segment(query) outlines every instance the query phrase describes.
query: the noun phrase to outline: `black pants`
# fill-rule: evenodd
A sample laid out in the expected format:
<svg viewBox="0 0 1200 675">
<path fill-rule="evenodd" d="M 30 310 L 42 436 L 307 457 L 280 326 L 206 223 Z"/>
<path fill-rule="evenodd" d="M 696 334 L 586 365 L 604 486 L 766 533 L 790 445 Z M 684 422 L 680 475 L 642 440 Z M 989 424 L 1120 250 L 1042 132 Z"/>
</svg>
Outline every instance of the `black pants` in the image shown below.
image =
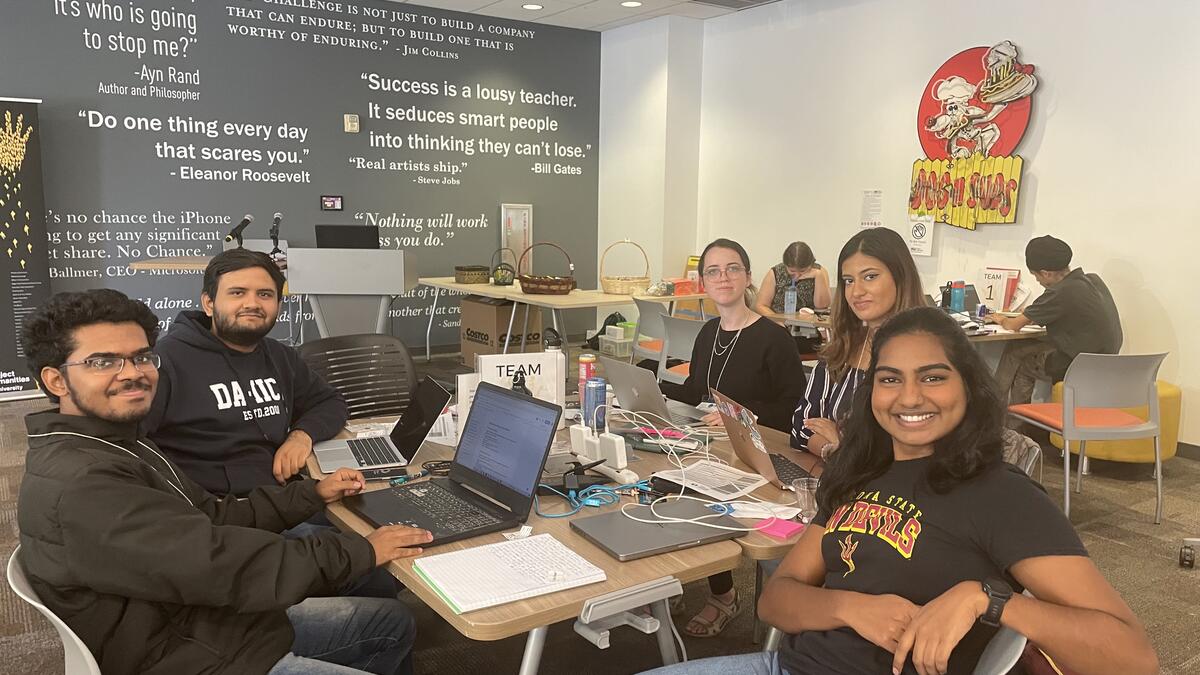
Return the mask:
<svg viewBox="0 0 1200 675">
<path fill-rule="evenodd" d="M 708 578 L 711 593 L 714 595 L 721 595 L 727 593 L 733 589 L 733 578 L 731 570 L 713 575 Z"/>
</svg>

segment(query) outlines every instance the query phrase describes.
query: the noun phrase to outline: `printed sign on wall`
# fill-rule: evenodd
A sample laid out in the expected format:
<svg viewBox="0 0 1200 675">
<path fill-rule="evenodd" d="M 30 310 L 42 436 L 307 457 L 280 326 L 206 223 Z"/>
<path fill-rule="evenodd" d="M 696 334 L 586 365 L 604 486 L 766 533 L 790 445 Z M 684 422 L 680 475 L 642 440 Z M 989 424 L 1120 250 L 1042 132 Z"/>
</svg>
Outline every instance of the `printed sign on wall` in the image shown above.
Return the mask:
<svg viewBox="0 0 1200 675">
<path fill-rule="evenodd" d="M 935 221 L 973 230 L 977 223 L 1015 223 L 1023 159 L 1013 154 L 1029 124 L 1032 96 L 1038 85 L 1033 66 L 1020 63 L 1016 46 L 1006 40 L 990 48 L 978 47 L 963 51 L 942 64 L 924 89 L 918 111 L 918 136 L 926 157 L 914 161 L 910 186 L 909 216 L 932 215 Z"/>
</svg>

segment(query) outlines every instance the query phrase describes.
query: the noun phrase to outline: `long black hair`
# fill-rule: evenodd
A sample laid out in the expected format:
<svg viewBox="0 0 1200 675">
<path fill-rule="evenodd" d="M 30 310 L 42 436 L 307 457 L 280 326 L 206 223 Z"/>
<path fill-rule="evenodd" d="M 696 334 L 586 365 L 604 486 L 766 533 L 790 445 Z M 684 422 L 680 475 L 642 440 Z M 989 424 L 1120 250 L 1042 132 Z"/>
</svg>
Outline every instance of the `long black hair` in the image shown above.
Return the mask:
<svg viewBox="0 0 1200 675">
<path fill-rule="evenodd" d="M 855 393 L 852 407 L 838 451 L 834 454 L 821 477 L 817 498 L 822 511 L 830 512 L 848 501 L 869 482 L 885 473 L 894 460 L 892 437 L 881 427 L 872 410 L 874 374 L 882 348 L 895 337 L 918 333 L 931 335 L 940 342 L 952 366 L 961 376 L 967 397 L 965 414 L 961 423 L 946 436 L 935 441 L 933 459 L 927 474 L 927 480 L 934 491 L 943 494 L 962 482 L 975 476 L 994 463 L 1001 461 L 1004 408 L 996 385 L 985 363 L 957 323 L 937 308 L 922 307 L 904 311 L 891 318 L 879 329 L 874 340 L 867 375 Z"/>
</svg>

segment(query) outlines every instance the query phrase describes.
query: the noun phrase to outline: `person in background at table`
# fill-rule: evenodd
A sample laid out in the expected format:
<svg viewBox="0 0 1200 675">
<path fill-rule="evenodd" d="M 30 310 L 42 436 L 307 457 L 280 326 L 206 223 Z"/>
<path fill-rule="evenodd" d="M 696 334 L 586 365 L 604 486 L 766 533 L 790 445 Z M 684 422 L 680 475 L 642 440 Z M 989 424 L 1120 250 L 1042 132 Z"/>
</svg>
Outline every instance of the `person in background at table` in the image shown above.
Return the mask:
<svg viewBox="0 0 1200 675">
<path fill-rule="evenodd" d="M 842 447 L 827 465 L 817 492 L 819 513 L 764 587 L 757 611 L 762 620 L 787 634 L 779 650 L 702 660 L 651 671 L 657 675 L 888 673 L 923 675 L 972 673 L 985 647 L 1002 625 L 1025 636 L 1067 671 L 1099 675 L 1138 675 L 1158 672 L 1157 656 L 1137 618 L 1092 562 L 1068 519 L 1035 481 L 1001 459 L 1004 408 L 985 364 L 957 324 L 937 308 L 916 308 L 893 317 L 878 331 L 860 396 L 856 397 Z"/>
<path fill-rule="evenodd" d="M 699 268 L 704 278 L 705 292 L 717 306 L 719 316 L 708 321 L 701 329 L 693 347 L 688 378 L 682 386 L 670 388 L 667 394 L 693 405 L 710 399 L 709 388 L 715 389 L 742 404 L 757 416 L 758 424 L 781 430 L 788 429 L 790 413 L 804 392 L 805 377 L 799 355 L 787 330 L 755 313 L 751 308 L 753 297 L 750 260 L 742 245 L 728 239 L 716 239 L 702 251 Z M 693 637 L 711 637 L 720 633 L 741 608 L 731 572 L 709 577 L 711 595 L 706 605 L 683 629 Z M 716 411 L 705 416 L 704 422 L 714 427 L 722 423 Z"/>
<path fill-rule="evenodd" d="M 157 319 L 147 306 L 115 290 L 100 289 L 54 295 L 24 322 L 22 340 L 30 372 L 56 408 L 26 415 L 29 447 L 18 504 L 21 562 L 40 599 L 81 638 L 105 674 L 183 675 L 357 673 L 403 673 L 416 628 L 411 613 L 399 599 L 326 597 L 348 582 L 393 560 L 418 555 L 431 537 L 427 531 L 401 526 L 380 527 L 366 538 L 329 529 L 304 539 L 288 539 L 278 534 L 341 498 L 361 492 L 365 482 L 359 470 L 341 469 L 321 481 L 308 479 L 256 488 L 244 498 L 217 498 L 192 480 L 140 432 L 138 423 L 149 411 L 159 379 L 160 356 L 152 350 L 159 330 Z"/>
<path fill-rule="evenodd" d="M 926 305 L 917 270 L 907 245 L 898 233 L 888 228 L 879 227 L 858 231 L 842 248 L 838 260 L 839 282 L 833 303 L 828 340 L 820 352 L 822 359 L 812 373 L 803 398 L 794 413 L 791 431 L 791 446 L 827 458 L 838 446 L 841 434 L 840 421 L 848 409 L 869 358 L 873 334 L 886 319 L 900 311 Z"/>
<path fill-rule="evenodd" d="M 1084 272 L 1082 268 L 1069 269 L 1073 254 L 1069 244 L 1047 235 L 1030 240 L 1026 248 L 1026 266 L 1034 277 L 1046 290 L 1017 317 L 1004 317 L 994 314 L 986 315 L 985 321 L 996 323 L 1008 330 L 1017 331 L 1032 323 L 1046 326 L 1048 340 L 1024 340 L 1008 342 L 996 372 L 996 379 L 1007 402 L 1011 404 L 1030 403 L 1036 380 L 1061 381 L 1074 357 L 1081 353 L 1117 354 L 1121 349 L 1123 335 L 1118 311 L 1109 289 L 1097 274 Z"/>
<path fill-rule="evenodd" d="M 785 308 L 785 294 L 789 287 L 794 284 L 797 292 L 797 308 L 826 309 L 830 306 L 830 284 L 826 270 L 818 264 L 810 247 L 804 242 L 797 241 L 789 245 L 784 251 L 783 262 L 772 267 L 763 279 L 762 284 L 757 293 L 754 309 L 760 314 L 765 315 L 782 313 Z"/>
</svg>

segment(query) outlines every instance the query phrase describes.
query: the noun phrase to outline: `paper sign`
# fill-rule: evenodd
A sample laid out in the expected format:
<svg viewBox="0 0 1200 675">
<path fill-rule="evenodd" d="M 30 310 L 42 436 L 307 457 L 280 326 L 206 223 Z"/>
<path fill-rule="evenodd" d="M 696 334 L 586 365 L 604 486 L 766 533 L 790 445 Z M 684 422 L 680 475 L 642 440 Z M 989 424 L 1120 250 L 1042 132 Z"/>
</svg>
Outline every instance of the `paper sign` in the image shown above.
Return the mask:
<svg viewBox="0 0 1200 675">
<path fill-rule="evenodd" d="M 863 190 L 860 223 L 860 227 L 863 229 L 882 226 L 881 214 L 882 210 L 883 191 L 879 189 L 872 190 Z"/>
<path fill-rule="evenodd" d="M 905 238 L 911 254 L 915 256 L 931 256 L 934 226 L 934 219 L 932 215 L 922 215 L 918 216 L 910 215 L 908 221 L 908 227 L 905 233 Z"/>
<path fill-rule="evenodd" d="M 1001 311 L 1010 311 L 1020 276 L 1020 270 L 1008 268 L 988 267 L 981 270 L 977 290 L 980 302 L 992 310 Z"/>
</svg>

